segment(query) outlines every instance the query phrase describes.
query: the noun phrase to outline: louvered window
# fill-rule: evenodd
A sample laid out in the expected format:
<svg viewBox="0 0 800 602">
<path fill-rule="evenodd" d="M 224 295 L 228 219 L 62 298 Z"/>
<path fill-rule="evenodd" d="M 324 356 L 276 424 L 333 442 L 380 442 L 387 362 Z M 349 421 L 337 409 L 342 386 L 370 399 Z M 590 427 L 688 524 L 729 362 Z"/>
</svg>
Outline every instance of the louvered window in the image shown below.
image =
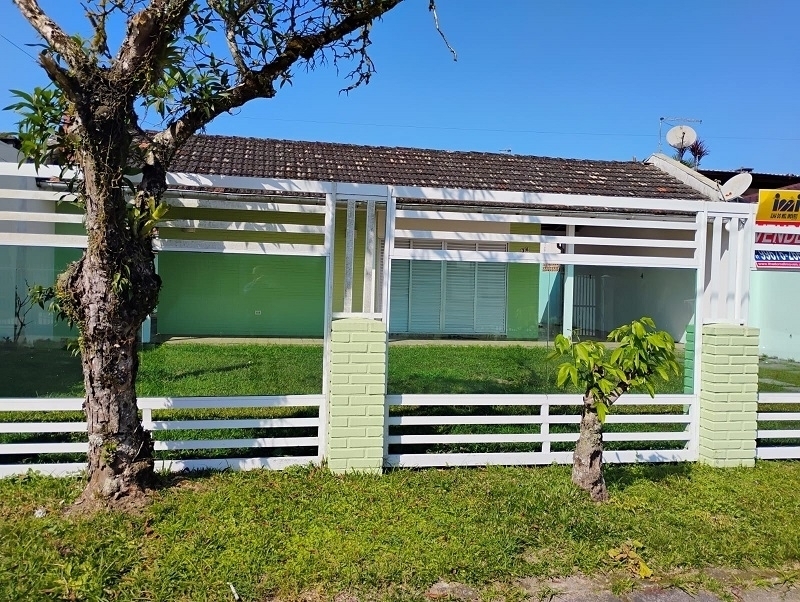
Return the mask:
<svg viewBox="0 0 800 602">
<path fill-rule="evenodd" d="M 393 260 L 392 268 L 390 332 L 430 334 L 504 334 L 506 329 L 507 283 L 507 265 L 503 263 L 455 262 Z M 445 243 L 427 240 L 412 241 L 399 239 L 395 242 L 398 248 L 412 248 L 460 250 L 506 251 L 506 243 L 475 243 L 455 241 Z M 385 250 L 381 240 L 380 267 Z M 379 291 L 382 291 L 382 273 L 379 277 Z"/>
</svg>

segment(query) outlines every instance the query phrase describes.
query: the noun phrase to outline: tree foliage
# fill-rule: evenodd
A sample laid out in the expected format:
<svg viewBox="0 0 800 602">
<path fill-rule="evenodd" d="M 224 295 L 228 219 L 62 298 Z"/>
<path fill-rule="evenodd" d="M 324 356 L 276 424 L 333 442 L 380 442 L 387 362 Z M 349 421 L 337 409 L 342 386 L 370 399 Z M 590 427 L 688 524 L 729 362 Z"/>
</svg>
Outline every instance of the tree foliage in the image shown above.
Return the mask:
<svg viewBox="0 0 800 602">
<path fill-rule="evenodd" d="M 573 341 L 559 334 L 554 341 L 554 349 L 548 359 L 564 358 L 557 371 L 557 386 L 564 387 L 570 384 L 583 393 L 581 429 L 573 460 L 573 481 L 586 490 L 597 500 L 607 499 L 607 494 L 602 473 L 602 425 L 613 404 L 633 387 L 643 387 L 651 396 L 655 396 L 655 383 L 660 379 L 667 382 L 672 375 L 680 375 L 680 368 L 675 358 L 675 342 L 667 332 L 658 330 L 653 320 L 647 316 L 615 329 L 608 335 L 608 340 L 616 344 L 614 349 L 609 351 L 603 343 L 592 341 Z"/>
<path fill-rule="evenodd" d="M 592 341 L 573 341 L 560 334 L 556 336 L 550 359 L 565 358 L 564 362 L 560 364 L 557 375 L 557 386 L 564 387 L 568 382 L 585 393 L 597 407 L 602 420 L 610 407 L 619 397 L 633 387 L 644 387 L 651 396 L 655 395 L 655 382 L 659 378 L 667 382 L 672 374 L 680 375 L 680 368 L 675 359 L 675 343 L 669 333 L 657 330 L 652 318 L 644 317 L 612 330 L 607 340 L 619 344 L 610 353 L 603 343 Z"/>
</svg>

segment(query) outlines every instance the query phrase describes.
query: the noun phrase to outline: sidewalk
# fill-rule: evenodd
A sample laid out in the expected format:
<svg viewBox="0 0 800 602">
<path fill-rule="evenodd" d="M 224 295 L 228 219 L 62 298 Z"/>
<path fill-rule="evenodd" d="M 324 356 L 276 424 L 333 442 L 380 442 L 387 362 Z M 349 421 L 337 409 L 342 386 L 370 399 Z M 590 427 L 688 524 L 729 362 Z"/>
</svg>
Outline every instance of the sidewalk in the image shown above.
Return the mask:
<svg viewBox="0 0 800 602">
<path fill-rule="evenodd" d="M 719 581 L 725 591 L 717 594 L 700 589 L 686 591 L 676 587 L 664 587 L 645 581 L 638 581 L 631 591 L 616 595 L 612 593 L 610 585 L 599 580 L 578 576 L 547 580 L 529 578 L 520 580 L 517 585 L 529 597 L 526 602 L 727 602 L 733 600 L 740 602 L 800 602 L 800 587 L 782 584 L 778 578 L 744 580 L 733 572 Z M 425 597 L 431 600 L 455 600 L 465 602 L 477 602 L 482 599 L 479 592 L 465 585 L 440 581 L 428 590 Z M 722 572 L 711 569 L 711 573 Z"/>
</svg>

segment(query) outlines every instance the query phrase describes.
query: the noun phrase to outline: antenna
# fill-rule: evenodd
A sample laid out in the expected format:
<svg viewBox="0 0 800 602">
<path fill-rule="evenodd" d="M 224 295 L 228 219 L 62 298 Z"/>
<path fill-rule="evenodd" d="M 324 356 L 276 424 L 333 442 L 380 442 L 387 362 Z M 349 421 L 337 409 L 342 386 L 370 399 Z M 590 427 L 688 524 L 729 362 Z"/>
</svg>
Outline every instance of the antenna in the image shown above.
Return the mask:
<svg viewBox="0 0 800 602">
<path fill-rule="evenodd" d="M 730 201 L 741 196 L 751 185 L 753 178 L 750 173 L 744 172 L 736 175 L 731 178 L 720 187 L 719 186 L 719 191 L 722 201 Z"/>
<path fill-rule="evenodd" d="M 658 152 L 661 153 L 662 151 L 662 129 L 665 122 L 668 125 L 675 125 L 679 123 L 702 123 L 702 119 L 698 119 L 685 117 L 659 117 L 659 141 Z"/>
</svg>

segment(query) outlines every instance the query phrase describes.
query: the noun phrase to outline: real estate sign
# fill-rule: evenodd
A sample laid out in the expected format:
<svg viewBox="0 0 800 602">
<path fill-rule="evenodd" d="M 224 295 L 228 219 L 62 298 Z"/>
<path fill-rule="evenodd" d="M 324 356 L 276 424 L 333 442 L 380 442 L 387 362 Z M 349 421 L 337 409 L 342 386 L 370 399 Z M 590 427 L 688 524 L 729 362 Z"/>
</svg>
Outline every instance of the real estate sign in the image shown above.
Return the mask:
<svg viewBox="0 0 800 602">
<path fill-rule="evenodd" d="M 798 245 L 798 251 L 775 250 L 761 249 L 755 251 L 755 259 L 757 268 L 781 269 L 800 269 L 800 190 L 760 190 L 758 206 L 756 216 L 756 243 L 760 245 Z M 786 227 L 786 232 L 758 232 L 758 225 L 769 226 L 782 226 Z"/>
</svg>

